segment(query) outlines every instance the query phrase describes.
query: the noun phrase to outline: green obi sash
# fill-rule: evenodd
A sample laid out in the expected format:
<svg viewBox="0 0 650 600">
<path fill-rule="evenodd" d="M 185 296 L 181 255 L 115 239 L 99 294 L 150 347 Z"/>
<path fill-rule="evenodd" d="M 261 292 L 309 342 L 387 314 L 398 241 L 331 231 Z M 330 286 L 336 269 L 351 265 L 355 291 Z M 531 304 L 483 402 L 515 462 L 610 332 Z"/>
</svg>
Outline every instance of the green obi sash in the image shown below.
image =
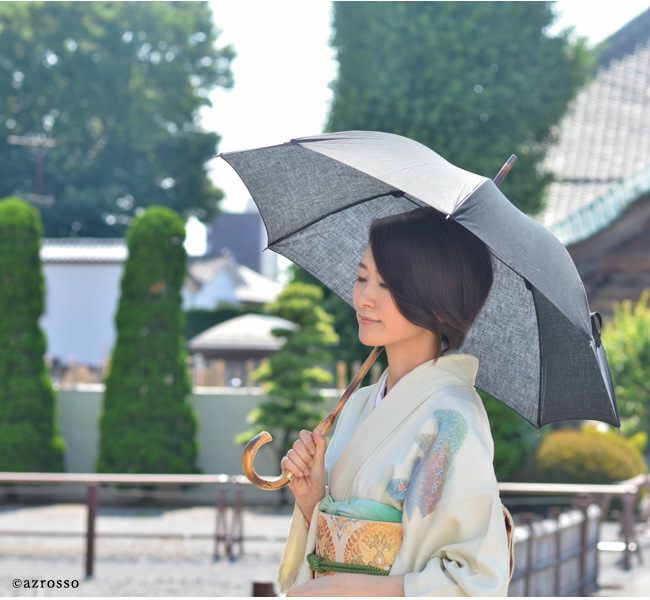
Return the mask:
<svg viewBox="0 0 650 600">
<path fill-rule="evenodd" d="M 390 505 L 373 500 L 361 498 L 354 498 L 342 501 L 334 501 L 328 493 L 321 501 L 319 506 L 319 510 L 327 514 L 343 516 L 351 518 L 377 521 L 388 522 L 402 522 L 402 511 Z"/>
</svg>

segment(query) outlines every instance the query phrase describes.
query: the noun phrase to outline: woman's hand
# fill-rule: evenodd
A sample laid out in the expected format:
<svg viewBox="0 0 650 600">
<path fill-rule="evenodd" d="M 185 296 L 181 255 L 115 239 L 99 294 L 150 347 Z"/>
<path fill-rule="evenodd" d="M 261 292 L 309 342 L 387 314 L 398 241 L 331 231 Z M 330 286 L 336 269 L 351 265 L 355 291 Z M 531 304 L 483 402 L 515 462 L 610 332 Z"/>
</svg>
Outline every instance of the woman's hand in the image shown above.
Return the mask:
<svg viewBox="0 0 650 600">
<path fill-rule="evenodd" d="M 299 438 L 295 441 L 291 450 L 282 458 L 280 463 L 282 471 L 294 473 L 294 477 L 288 485 L 307 521 L 309 523 L 314 506 L 325 496 L 325 476 L 324 457 L 327 444 L 326 438 L 317 431 L 312 432 L 302 429 L 299 434 Z"/>
</svg>

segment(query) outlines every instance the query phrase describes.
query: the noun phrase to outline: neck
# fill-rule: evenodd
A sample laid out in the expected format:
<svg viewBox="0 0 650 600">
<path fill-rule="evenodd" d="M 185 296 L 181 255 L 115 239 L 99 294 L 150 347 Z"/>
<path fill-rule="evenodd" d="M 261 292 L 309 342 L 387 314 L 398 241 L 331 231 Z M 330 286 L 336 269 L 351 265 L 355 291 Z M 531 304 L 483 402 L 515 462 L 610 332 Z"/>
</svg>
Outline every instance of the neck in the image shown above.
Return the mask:
<svg viewBox="0 0 650 600">
<path fill-rule="evenodd" d="M 388 364 L 388 373 L 386 385 L 386 393 L 388 393 L 397 382 L 414 368 L 428 361 L 438 359 L 435 350 L 437 346 L 435 337 L 433 333 L 426 331 L 422 337 L 418 336 L 413 338 L 390 345 L 385 346 L 385 350 Z"/>
</svg>

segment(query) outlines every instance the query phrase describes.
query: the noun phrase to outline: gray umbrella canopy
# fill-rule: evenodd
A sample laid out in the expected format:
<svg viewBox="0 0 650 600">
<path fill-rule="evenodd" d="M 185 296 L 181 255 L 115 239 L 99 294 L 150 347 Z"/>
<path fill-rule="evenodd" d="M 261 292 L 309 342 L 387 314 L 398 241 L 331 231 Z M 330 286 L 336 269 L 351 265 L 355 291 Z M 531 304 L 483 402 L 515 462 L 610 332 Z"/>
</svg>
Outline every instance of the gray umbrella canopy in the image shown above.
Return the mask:
<svg viewBox="0 0 650 600">
<path fill-rule="evenodd" d="M 459 351 L 479 357 L 476 387 L 499 399 L 537 428 L 549 423 L 574 419 L 591 419 L 621 426 L 606 354 L 600 338 L 601 317 L 590 311 L 584 286 L 568 251 L 550 231 L 515 207 L 490 179 L 458 168 L 419 142 L 394 134 L 371 131 L 345 131 L 295 139 L 280 145 L 218 154 L 238 173 L 259 209 L 268 234 L 268 248 L 303 267 L 353 308 L 352 293 L 358 262 L 362 259 L 373 219 L 430 206 L 452 218 L 485 242 L 493 257 L 494 286 Z"/>
</svg>

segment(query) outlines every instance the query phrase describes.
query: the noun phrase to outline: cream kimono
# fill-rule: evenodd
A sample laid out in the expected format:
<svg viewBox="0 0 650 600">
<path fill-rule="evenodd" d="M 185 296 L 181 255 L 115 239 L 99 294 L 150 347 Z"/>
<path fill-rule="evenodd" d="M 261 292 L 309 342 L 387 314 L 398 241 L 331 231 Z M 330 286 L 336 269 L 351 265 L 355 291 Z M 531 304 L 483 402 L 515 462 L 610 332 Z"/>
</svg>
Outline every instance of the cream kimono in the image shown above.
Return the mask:
<svg viewBox="0 0 650 600">
<path fill-rule="evenodd" d="M 501 503 L 493 463 L 494 448 L 487 414 L 474 386 L 479 360 L 474 355 L 455 353 L 421 363 L 400 379 L 377 406 L 373 407 L 376 394 L 388 372 L 387 368 L 377 383 L 355 390 L 339 415 L 325 453 L 325 466 L 328 484 L 326 492 L 335 501 L 357 498 L 371 499 L 393 506 L 402 511 L 403 539 L 389 575 L 404 575 L 404 596 L 506 596 L 511 575 L 512 548 L 508 544 L 505 513 Z M 318 504 L 314 510 L 309 529 L 299 508 L 295 504 L 288 538 L 279 570 L 279 582 L 281 593 L 313 577 L 305 556 L 314 551 L 318 518 Z"/>
</svg>

